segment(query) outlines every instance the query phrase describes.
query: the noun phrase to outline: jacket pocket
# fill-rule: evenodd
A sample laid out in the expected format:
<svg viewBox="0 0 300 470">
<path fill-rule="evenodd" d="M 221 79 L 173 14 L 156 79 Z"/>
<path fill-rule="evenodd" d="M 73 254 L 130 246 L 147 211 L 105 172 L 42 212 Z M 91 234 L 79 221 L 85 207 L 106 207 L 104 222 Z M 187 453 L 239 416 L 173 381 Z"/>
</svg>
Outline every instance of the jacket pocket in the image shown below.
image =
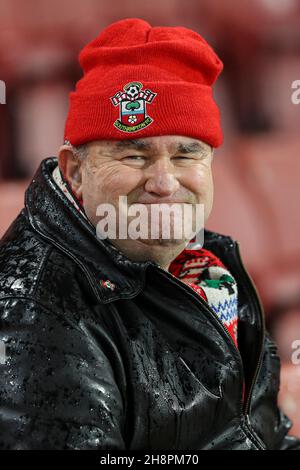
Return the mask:
<svg viewBox="0 0 300 470">
<path fill-rule="evenodd" d="M 184 359 L 180 356 L 177 356 L 179 360 L 189 373 L 195 380 L 204 393 L 213 398 L 214 399 L 220 400 L 223 396 L 223 392 L 221 384 L 218 384 L 219 394 L 216 394 L 207 388 L 202 381 L 199 380 L 194 373 L 187 364 Z"/>
</svg>

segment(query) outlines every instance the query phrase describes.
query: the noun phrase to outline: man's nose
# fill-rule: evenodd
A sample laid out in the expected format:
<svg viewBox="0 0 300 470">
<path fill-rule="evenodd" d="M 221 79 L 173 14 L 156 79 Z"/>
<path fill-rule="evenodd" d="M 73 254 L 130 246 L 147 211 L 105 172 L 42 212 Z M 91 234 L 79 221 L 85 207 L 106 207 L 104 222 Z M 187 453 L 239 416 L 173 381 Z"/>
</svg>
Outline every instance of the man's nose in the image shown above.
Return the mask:
<svg viewBox="0 0 300 470">
<path fill-rule="evenodd" d="M 154 193 L 160 196 L 168 196 L 172 194 L 178 190 L 180 185 L 174 173 L 174 169 L 169 161 L 158 160 L 147 168 L 146 173 L 146 177 L 145 190 L 150 193 Z"/>
</svg>

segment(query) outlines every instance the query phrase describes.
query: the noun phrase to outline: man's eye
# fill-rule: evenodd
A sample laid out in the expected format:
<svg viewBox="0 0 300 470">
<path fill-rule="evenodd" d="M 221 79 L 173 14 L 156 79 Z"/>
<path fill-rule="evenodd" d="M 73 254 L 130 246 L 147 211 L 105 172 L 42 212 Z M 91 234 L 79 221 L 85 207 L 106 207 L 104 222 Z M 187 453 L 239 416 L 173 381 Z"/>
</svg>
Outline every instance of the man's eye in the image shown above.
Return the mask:
<svg viewBox="0 0 300 470">
<path fill-rule="evenodd" d="M 137 161 L 142 161 L 146 159 L 144 158 L 146 157 L 137 155 L 133 155 L 131 156 L 127 156 L 122 159 L 124 160 L 128 160 L 126 159 Z"/>
<path fill-rule="evenodd" d="M 174 157 L 174 159 L 179 160 L 177 159 L 182 160 L 191 160 L 192 158 L 193 157 L 180 156 L 176 156 L 178 157 Z"/>
</svg>

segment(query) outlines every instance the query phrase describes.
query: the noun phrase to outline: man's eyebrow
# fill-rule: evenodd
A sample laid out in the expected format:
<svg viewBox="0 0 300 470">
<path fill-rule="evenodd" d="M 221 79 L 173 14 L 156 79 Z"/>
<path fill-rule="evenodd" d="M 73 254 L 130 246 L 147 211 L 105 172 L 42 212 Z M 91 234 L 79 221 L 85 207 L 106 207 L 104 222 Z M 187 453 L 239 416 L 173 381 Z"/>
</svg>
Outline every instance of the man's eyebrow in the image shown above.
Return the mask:
<svg viewBox="0 0 300 470">
<path fill-rule="evenodd" d="M 176 150 L 176 153 L 180 153 L 184 154 L 201 152 L 206 151 L 206 148 L 200 143 L 196 142 L 192 142 L 190 143 L 179 143 Z"/>
<path fill-rule="evenodd" d="M 129 149 L 133 149 L 143 151 L 147 151 L 151 150 L 152 146 L 151 144 L 139 139 L 140 140 L 124 140 L 117 142 L 113 148 L 111 149 L 111 153 L 115 154 L 123 150 Z"/>
<path fill-rule="evenodd" d="M 149 151 L 154 148 L 152 144 L 139 139 L 137 140 L 124 140 L 117 142 L 111 150 L 111 154 L 115 154 L 123 150 L 129 149 L 133 149 L 141 151 Z M 175 149 L 175 153 L 180 153 L 184 154 L 202 152 L 207 150 L 201 143 L 195 142 L 191 142 L 189 143 L 179 143 Z"/>
</svg>

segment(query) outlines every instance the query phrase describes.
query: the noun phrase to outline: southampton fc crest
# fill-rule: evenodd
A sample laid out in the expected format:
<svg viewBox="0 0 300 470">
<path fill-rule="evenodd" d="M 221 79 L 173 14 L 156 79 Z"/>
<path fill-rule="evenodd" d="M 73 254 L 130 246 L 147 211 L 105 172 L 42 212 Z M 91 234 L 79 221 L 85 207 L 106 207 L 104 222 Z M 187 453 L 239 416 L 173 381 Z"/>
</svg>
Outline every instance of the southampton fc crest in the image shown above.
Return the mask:
<svg viewBox="0 0 300 470">
<path fill-rule="evenodd" d="M 152 92 L 150 89 L 146 89 L 142 90 L 143 86 L 141 82 L 131 82 L 124 86 L 123 91 L 118 91 L 114 96 L 110 98 L 114 106 L 120 106 L 120 117 L 114 122 L 114 126 L 121 131 L 126 132 L 134 132 L 142 130 L 153 122 L 153 119 L 147 115 L 146 107 L 146 103 L 151 103 L 157 94 Z"/>
</svg>

